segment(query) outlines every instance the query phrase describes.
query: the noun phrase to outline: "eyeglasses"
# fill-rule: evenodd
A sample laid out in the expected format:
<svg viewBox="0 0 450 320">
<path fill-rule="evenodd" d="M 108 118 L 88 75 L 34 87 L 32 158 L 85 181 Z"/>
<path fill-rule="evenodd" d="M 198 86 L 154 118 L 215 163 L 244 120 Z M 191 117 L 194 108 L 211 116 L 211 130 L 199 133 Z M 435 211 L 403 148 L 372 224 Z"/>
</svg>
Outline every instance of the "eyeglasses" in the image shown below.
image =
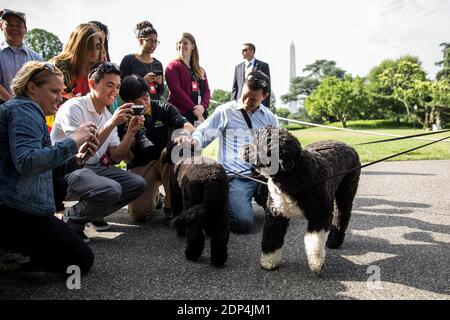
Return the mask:
<svg viewBox="0 0 450 320">
<path fill-rule="evenodd" d="M 160 41 L 151 39 L 149 38 L 140 38 L 148 42 L 152 45 L 154 44 L 159 45 L 160 43 Z"/>
<path fill-rule="evenodd" d="M 242 53 L 244 53 L 250 50 L 249 48 L 244 48 L 246 49 L 242 49 Z"/>
<path fill-rule="evenodd" d="M 45 69 L 53 73 L 57 70 L 55 66 L 50 63 L 44 63 L 42 66 L 34 71 L 29 78 L 29 81 L 36 76 Z"/>
<path fill-rule="evenodd" d="M 88 75 L 89 80 L 95 73 L 96 73 L 100 71 L 104 73 L 116 73 L 120 74 L 120 71 L 116 64 L 109 62 L 104 62 L 106 63 L 102 63 L 92 70 L 90 72 Z"/>
<path fill-rule="evenodd" d="M 258 78 L 253 75 L 249 75 L 246 80 L 247 82 L 251 82 L 252 84 L 256 84 L 257 86 L 261 88 L 265 88 L 269 86 L 268 82 L 266 80 Z"/>
</svg>

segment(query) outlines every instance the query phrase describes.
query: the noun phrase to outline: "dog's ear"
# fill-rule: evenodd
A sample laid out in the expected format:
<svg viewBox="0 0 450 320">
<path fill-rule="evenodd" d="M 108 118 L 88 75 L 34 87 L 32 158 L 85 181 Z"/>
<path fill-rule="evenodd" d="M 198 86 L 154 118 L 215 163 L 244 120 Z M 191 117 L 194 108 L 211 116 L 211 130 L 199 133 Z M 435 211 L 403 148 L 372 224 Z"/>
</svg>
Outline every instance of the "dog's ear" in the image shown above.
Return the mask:
<svg viewBox="0 0 450 320">
<path fill-rule="evenodd" d="M 164 163 L 173 164 L 173 162 L 171 156 L 172 151 L 176 144 L 174 141 L 169 141 L 166 146 L 163 150 L 160 157 L 161 162 Z"/>
</svg>

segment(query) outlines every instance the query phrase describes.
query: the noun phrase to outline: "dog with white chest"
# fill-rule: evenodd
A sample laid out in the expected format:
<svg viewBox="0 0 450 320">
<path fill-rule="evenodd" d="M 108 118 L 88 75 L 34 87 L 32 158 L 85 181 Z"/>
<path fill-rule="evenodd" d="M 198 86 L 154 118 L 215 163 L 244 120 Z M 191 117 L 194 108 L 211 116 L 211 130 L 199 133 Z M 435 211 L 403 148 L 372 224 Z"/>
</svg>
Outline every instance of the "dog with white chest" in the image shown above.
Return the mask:
<svg viewBox="0 0 450 320">
<path fill-rule="evenodd" d="M 263 231 L 261 265 L 264 269 L 273 270 L 281 263 L 281 251 L 290 219 L 301 217 L 306 219 L 308 224 L 304 240 L 308 263 L 311 271 L 317 273 L 321 271 L 325 260 L 325 247 L 336 249 L 342 245 L 349 222 L 354 198 L 356 194 L 360 175 L 360 161 L 357 152 L 351 147 L 341 142 L 329 140 L 316 142 L 303 149 L 297 139 L 285 129 L 262 128 L 256 131 L 251 144 L 243 147 L 240 154 L 243 160 L 252 164 L 257 172 L 267 178 L 269 193 Z M 275 161 L 278 161 L 278 170 L 273 170 Z M 268 153 L 271 161 L 263 161 Z"/>
</svg>

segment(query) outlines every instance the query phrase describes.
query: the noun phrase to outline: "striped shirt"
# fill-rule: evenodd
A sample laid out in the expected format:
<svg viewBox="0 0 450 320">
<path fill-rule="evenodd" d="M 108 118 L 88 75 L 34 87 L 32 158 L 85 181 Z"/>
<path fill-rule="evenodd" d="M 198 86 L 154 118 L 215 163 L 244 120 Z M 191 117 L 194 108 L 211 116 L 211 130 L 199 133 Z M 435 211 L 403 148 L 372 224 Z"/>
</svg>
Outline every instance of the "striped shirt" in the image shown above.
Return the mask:
<svg viewBox="0 0 450 320">
<path fill-rule="evenodd" d="M 24 64 L 29 61 L 43 61 L 42 56 L 25 46 L 23 43 L 21 47 L 13 47 L 5 42 L 0 43 L 0 85 L 2 86 L 12 95 L 13 93 L 10 87 L 13 79 L 17 73 Z"/>
</svg>

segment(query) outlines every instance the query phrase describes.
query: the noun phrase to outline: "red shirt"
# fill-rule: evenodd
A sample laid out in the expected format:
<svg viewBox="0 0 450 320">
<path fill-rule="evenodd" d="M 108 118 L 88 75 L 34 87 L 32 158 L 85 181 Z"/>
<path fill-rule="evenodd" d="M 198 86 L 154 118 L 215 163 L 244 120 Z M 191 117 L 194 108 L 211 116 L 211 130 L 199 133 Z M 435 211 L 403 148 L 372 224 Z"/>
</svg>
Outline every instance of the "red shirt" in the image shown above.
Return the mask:
<svg viewBox="0 0 450 320">
<path fill-rule="evenodd" d="M 193 109 L 197 104 L 193 102 L 191 98 L 192 82 L 191 74 L 189 69 L 181 60 L 174 60 L 169 63 L 165 70 L 165 76 L 169 91 L 168 102 L 177 107 L 182 114 L 185 114 L 193 111 Z M 209 105 L 210 93 L 208 82 L 205 73 L 204 87 L 201 93 L 201 103 L 206 109 Z"/>
</svg>

